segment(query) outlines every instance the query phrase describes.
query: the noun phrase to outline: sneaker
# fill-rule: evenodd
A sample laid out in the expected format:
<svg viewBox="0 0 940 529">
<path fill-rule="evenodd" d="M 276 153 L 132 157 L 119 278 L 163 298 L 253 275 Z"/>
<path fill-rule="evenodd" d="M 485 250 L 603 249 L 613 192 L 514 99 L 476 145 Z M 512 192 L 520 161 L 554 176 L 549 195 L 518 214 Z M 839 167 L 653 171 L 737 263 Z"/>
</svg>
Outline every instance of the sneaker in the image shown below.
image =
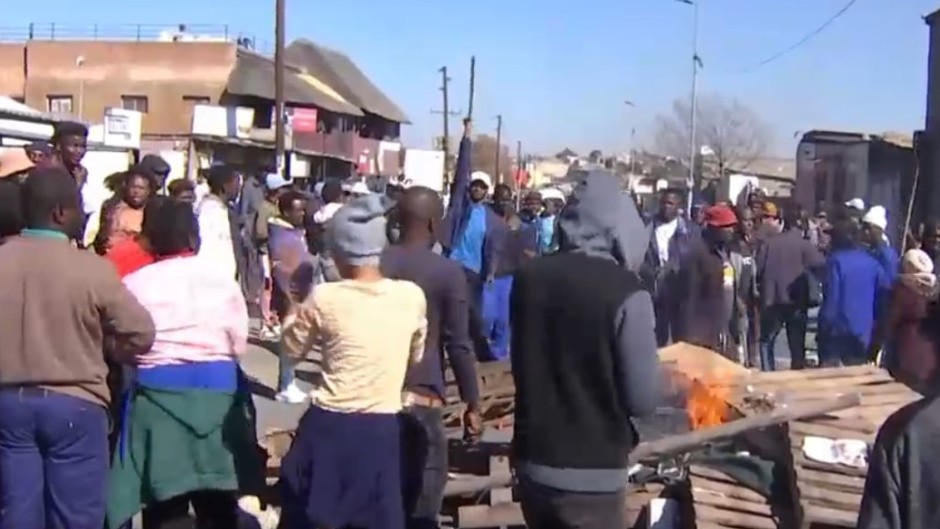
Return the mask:
<svg viewBox="0 0 940 529">
<path fill-rule="evenodd" d="M 301 404 L 305 402 L 308 396 L 305 392 L 300 389 L 292 382 L 285 390 L 278 393 L 274 398 L 279 402 L 294 404 Z"/>
<path fill-rule="evenodd" d="M 278 341 L 280 338 L 280 333 L 279 329 L 272 326 L 266 326 L 261 330 L 260 337 L 262 340 L 271 341 Z"/>
</svg>

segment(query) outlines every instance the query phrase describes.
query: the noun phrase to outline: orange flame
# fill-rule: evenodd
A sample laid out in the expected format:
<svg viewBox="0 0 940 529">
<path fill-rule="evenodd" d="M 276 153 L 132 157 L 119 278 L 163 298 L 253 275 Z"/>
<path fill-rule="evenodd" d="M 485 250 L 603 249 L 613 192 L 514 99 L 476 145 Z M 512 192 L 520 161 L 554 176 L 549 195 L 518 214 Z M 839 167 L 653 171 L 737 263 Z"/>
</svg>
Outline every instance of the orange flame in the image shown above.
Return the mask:
<svg viewBox="0 0 940 529">
<path fill-rule="evenodd" d="M 729 411 L 728 398 L 730 393 L 729 386 L 720 384 L 708 384 L 693 380 L 688 389 L 686 407 L 692 429 L 696 430 L 721 425 L 729 420 Z"/>
</svg>

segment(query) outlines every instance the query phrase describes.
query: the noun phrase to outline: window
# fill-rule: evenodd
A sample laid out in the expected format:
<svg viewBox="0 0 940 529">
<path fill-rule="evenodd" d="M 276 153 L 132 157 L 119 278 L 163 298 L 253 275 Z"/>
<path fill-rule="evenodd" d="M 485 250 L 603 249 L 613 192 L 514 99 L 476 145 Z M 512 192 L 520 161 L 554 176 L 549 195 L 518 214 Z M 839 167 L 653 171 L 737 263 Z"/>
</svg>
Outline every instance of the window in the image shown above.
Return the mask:
<svg viewBox="0 0 940 529">
<path fill-rule="evenodd" d="M 183 96 L 182 98 L 187 107 L 191 108 L 197 105 L 203 105 L 210 104 L 210 98 L 205 96 Z"/>
<path fill-rule="evenodd" d="M 125 95 L 121 96 L 122 108 L 128 110 L 134 110 L 143 113 L 147 113 L 149 105 L 148 98 L 145 96 L 133 96 Z"/>
<path fill-rule="evenodd" d="M 73 96 L 55 95 L 53 96 L 48 96 L 47 100 L 48 112 L 56 114 L 71 114 L 73 107 Z"/>
</svg>

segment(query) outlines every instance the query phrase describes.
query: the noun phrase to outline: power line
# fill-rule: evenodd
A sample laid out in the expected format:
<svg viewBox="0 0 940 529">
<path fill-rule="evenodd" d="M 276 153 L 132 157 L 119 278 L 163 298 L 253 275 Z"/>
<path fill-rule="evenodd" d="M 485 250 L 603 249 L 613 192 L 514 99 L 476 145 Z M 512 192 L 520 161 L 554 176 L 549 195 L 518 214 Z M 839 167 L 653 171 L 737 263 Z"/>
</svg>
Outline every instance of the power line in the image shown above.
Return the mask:
<svg viewBox="0 0 940 529">
<path fill-rule="evenodd" d="M 801 47 L 820 34 L 844 15 L 859 1 L 857 0 L 849 0 L 843 7 L 826 20 L 818 27 L 790 46 L 776 53 L 753 65 L 738 72 L 742 74 L 752 72 L 785 56 Z"/>
</svg>

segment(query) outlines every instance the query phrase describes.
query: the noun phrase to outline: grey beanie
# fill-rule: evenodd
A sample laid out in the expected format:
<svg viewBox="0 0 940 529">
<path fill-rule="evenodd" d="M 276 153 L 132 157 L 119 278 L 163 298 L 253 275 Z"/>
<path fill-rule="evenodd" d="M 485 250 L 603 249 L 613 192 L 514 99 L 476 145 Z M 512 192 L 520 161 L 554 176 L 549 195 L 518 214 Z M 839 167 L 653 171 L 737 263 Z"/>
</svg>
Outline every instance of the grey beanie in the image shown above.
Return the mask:
<svg viewBox="0 0 940 529">
<path fill-rule="evenodd" d="M 387 244 L 386 221 L 386 206 L 380 195 L 371 194 L 356 197 L 340 208 L 328 223 L 326 236 L 328 245 L 334 256 L 353 266 L 379 265 L 380 256 Z"/>
</svg>

